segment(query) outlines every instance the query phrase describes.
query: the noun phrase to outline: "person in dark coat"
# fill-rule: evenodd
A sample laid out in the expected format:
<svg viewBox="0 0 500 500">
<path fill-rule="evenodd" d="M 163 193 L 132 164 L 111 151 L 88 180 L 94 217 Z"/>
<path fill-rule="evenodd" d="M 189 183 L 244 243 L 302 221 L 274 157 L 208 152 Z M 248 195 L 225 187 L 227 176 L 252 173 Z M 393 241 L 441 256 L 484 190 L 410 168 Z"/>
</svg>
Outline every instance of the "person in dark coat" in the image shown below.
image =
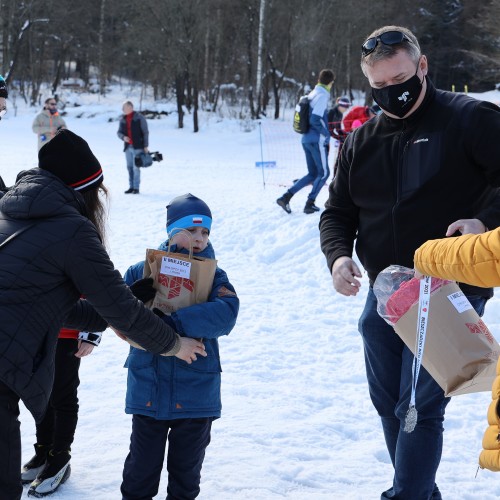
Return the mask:
<svg viewBox="0 0 500 500">
<path fill-rule="evenodd" d="M 149 153 L 149 134 L 147 122 L 143 115 L 134 111 L 133 102 L 127 101 L 122 105 L 123 115 L 120 120 L 117 135 L 123 141 L 129 179 L 129 189 L 125 191 L 125 194 L 139 194 L 141 173 L 140 168 L 136 166 L 135 161 L 136 156 L 142 153 Z"/>
<path fill-rule="evenodd" d="M 202 342 L 180 337 L 175 331 L 137 300 L 113 265 L 103 245 L 104 207 L 98 192 L 104 192 L 102 168 L 85 140 L 68 130 L 62 130 L 39 151 L 39 167 L 23 172 L 17 182 L 0 200 L 0 396 L 0 493 L 10 500 L 20 499 L 22 493 L 19 403 L 20 398 L 36 420 L 40 422 L 46 410 L 53 382 L 55 348 L 59 331 L 63 325 L 81 331 L 102 331 L 109 325 L 153 353 L 177 356 L 189 363 L 206 354 Z"/>
<path fill-rule="evenodd" d="M 363 343 L 368 387 L 372 402 L 380 417 L 386 445 L 394 473 L 390 487 L 381 493 L 380 499 L 439 500 L 443 497 L 435 481 L 442 453 L 444 415 L 449 399 L 423 366 L 418 374 L 418 391 L 414 407 L 419 410 L 414 430 L 406 433 L 405 425 L 411 399 L 413 354 L 377 312 L 377 302 L 372 286 L 379 273 L 391 264 L 412 267 L 414 252 L 423 242 L 444 236 L 450 224 L 459 220 L 460 232 L 480 232 L 500 226 L 500 142 L 500 109 L 495 105 L 463 95 L 436 89 L 428 77 L 428 62 L 414 34 L 405 27 L 385 26 L 369 34 L 362 47 L 361 67 L 372 89 L 372 96 L 383 112 L 349 134 L 341 151 L 338 172 L 329 189 L 329 197 L 320 221 L 321 247 L 326 257 L 335 290 L 346 297 L 359 294 L 361 270 L 353 258 L 353 245 L 370 281 L 364 310 L 358 324 Z M 480 316 L 493 290 L 462 285 L 462 290 Z"/>
</svg>

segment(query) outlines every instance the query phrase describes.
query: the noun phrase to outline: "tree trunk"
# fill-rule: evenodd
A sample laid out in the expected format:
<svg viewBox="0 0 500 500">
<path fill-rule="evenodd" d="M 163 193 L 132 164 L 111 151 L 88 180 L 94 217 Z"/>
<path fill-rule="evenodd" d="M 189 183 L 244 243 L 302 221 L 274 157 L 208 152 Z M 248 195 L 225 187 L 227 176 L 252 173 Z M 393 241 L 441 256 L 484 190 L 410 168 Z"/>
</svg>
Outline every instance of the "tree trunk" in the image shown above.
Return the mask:
<svg viewBox="0 0 500 500">
<path fill-rule="evenodd" d="M 183 121 L 184 113 L 183 109 L 184 99 L 183 76 L 178 74 L 175 79 L 176 99 L 177 104 L 178 120 L 178 128 L 183 129 Z"/>
<path fill-rule="evenodd" d="M 106 80 L 104 67 L 103 56 L 104 41 L 105 19 L 105 0 L 101 0 L 100 11 L 100 25 L 98 39 L 98 56 L 99 78 L 99 94 L 104 96 L 105 92 L 105 86 Z"/>
<path fill-rule="evenodd" d="M 257 65 L 256 78 L 255 97 L 257 101 L 257 105 L 256 118 L 260 116 L 262 108 L 261 106 L 262 100 L 261 90 L 262 88 L 262 69 L 263 47 L 263 43 L 264 21 L 265 12 L 266 0 L 260 0 L 259 24 L 258 33 Z"/>
<path fill-rule="evenodd" d="M 193 85 L 193 130 L 195 133 L 199 131 L 198 118 L 198 83 L 195 81 Z"/>
</svg>

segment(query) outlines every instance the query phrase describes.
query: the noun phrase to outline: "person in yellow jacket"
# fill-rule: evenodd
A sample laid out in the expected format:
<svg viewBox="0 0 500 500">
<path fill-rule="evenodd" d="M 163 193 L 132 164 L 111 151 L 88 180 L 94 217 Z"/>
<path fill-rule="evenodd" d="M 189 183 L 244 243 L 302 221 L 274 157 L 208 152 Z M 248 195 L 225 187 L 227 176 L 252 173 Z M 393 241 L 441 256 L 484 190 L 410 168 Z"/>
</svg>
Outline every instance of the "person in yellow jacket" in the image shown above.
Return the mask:
<svg viewBox="0 0 500 500">
<path fill-rule="evenodd" d="M 462 282 L 481 287 L 500 287 L 500 228 L 480 234 L 466 234 L 456 237 L 428 241 L 417 249 L 414 256 L 415 274 L 418 277 L 425 275 Z M 487 413 L 488 427 L 484 433 L 479 461 L 480 467 L 495 471 L 500 471 L 500 359 L 496 371 L 497 375 L 492 385 L 492 400 Z M 447 234 L 453 234 L 456 227 L 451 225 Z"/>
<path fill-rule="evenodd" d="M 54 137 L 58 130 L 67 128 L 64 120 L 60 115 L 57 109 L 57 103 L 55 97 L 51 97 L 45 100 L 45 101 L 43 110 L 36 116 L 33 122 L 32 127 L 33 132 L 38 135 L 38 150 L 47 143 Z"/>
</svg>

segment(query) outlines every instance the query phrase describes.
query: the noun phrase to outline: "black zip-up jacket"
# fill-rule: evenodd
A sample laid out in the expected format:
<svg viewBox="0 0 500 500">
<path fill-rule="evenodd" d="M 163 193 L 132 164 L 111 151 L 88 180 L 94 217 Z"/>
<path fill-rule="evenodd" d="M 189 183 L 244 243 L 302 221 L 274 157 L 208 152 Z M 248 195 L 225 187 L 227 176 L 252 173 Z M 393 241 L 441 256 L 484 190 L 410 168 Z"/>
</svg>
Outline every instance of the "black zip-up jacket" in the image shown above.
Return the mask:
<svg viewBox="0 0 500 500">
<path fill-rule="evenodd" d="M 500 226 L 500 141 L 500 109 L 493 104 L 477 100 L 467 96 L 435 89 L 428 78 L 426 96 L 418 109 L 405 120 L 392 119 L 383 113 L 349 134 L 342 149 L 338 173 L 329 188 L 329 198 L 320 219 L 320 233 L 321 245 L 330 270 L 336 259 L 342 256 L 352 257 L 354 241 L 356 252 L 372 283 L 380 271 L 392 264 L 413 268 L 413 254 L 424 241 L 444 237 L 448 226 L 456 220 L 478 218 L 490 229 Z M 464 292 L 492 296 L 492 290 L 462 285 Z"/>
<path fill-rule="evenodd" d="M 149 133 L 146 119 L 143 115 L 134 111 L 131 123 L 131 128 L 132 136 L 131 138 L 134 149 L 143 149 L 149 147 Z M 126 115 L 122 115 L 119 124 L 119 128 L 117 134 L 122 141 L 124 137 L 129 135 L 127 128 Z M 124 152 L 127 147 L 129 143 L 124 143 Z"/>
<path fill-rule="evenodd" d="M 0 200 L 0 244 L 21 229 L 26 229 L 0 248 L 0 381 L 18 394 L 38 422 L 43 416 L 53 386 L 55 345 L 62 326 L 85 331 L 101 331 L 110 324 L 152 353 L 162 353 L 176 348 L 179 338 L 175 331 L 138 301 L 126 285 L 108 257 L 95 227 L 85 215 L 86 211 L 82 196 L 49 172 L 36 168 L 23 173 L 20 179 Z M 88 300 L 78 300 L 82 294 Z"/>
</svg>

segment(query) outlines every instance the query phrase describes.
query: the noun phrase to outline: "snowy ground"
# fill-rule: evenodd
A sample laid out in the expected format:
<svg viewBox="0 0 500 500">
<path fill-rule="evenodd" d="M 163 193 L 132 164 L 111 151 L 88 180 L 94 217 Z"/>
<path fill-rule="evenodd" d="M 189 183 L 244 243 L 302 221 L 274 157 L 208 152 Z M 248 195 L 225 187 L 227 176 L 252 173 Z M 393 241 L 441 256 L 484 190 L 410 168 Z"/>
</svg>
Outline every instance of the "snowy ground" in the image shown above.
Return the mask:
<svg viewBox="0 0 500 500">
<path fill-rule="evenodd" d="M 124 155 L 116 135 L 117 119 L 126 91 L 118 91 L 100 101 L 94 96 L 67 96 L 66 118 L 69 128 L 86 138 L 104 167 L 105 183 L 110 190 L 109 254 L 122 273 L 129 265 L 143 258 L 147 247 L 156 247 L 165 237 L 165 204 L 174 197 L 189 191 L 207 201 L 215 217 L 211 237 L 220 264 L 235 285 L 241 301 L 240 318 L 232 334 L 220 341 L 223 370 L 223 417 L 215 423 L 202 473 L 201 500 L 280 500 L 375 499 L 391 484 L 392 470 L 378 419 L 369 400 L 357 323 L 368 284 L 363 277 L 363 292 L 356 299 L 336 295 L 319 246 L 318 216 L 301 213 L 308 190 L 304 190 L 292 199 L 293 214 L 287 215 L 274 202 L 292 180 L 306 172 L 298 135 L 292 132 L 290 115 L 285 122 L 263 121 L 260 126 L 202 116 L 200 133 L 193 135 L 189 116 L 184 130 L 177 130 L 175 114 L 160 120 L 149 120 L 151 149 L 163 152 L 165 161 L 143 171 L 140 196 L 124 195 L 128 187 Z M 81 362 L 80 421 L 72 453 L 73 475 L 52 498 L 78 500 L 118 500 L 122 467 L 128 448 L 131 417 L 124 414 L 126 344 L 109 331 L 93 354 Z M 437 481 L 445 499 L 494 499 L 500 497 L 500 476 L 476 469 L 490 393 L 458 396 L 448 406 L 443 457 Z M 36 166 L 36 138 L 30 127 L 37 110 L 23 107 L 19 102 L 17 117 L 12 108 L 0 124 L 1 174 L 7 184 L 12 184 L 18 171 Z M 31 458 L 35 427 L 29 413 L 22 408 L 23 459 Z M 497 297 L 488 306 L 485 321 L 500 340 L 500 314 Z M 253 165 L 261 159 L 277 161 L 277 167 L 263 172 Z M 317 203 L 323 205 L 328 192 L 323 188 Z M 163 480 L 158 498 L 166 496 L 166 484 Z M 492 92 L 486 98 L 499 101 L 500 93 Z M 155 104 L 145 101 L 143 108 L 154 109 Z M 82 106 L 71 106 L 76 99 Z"/>
</svg>

